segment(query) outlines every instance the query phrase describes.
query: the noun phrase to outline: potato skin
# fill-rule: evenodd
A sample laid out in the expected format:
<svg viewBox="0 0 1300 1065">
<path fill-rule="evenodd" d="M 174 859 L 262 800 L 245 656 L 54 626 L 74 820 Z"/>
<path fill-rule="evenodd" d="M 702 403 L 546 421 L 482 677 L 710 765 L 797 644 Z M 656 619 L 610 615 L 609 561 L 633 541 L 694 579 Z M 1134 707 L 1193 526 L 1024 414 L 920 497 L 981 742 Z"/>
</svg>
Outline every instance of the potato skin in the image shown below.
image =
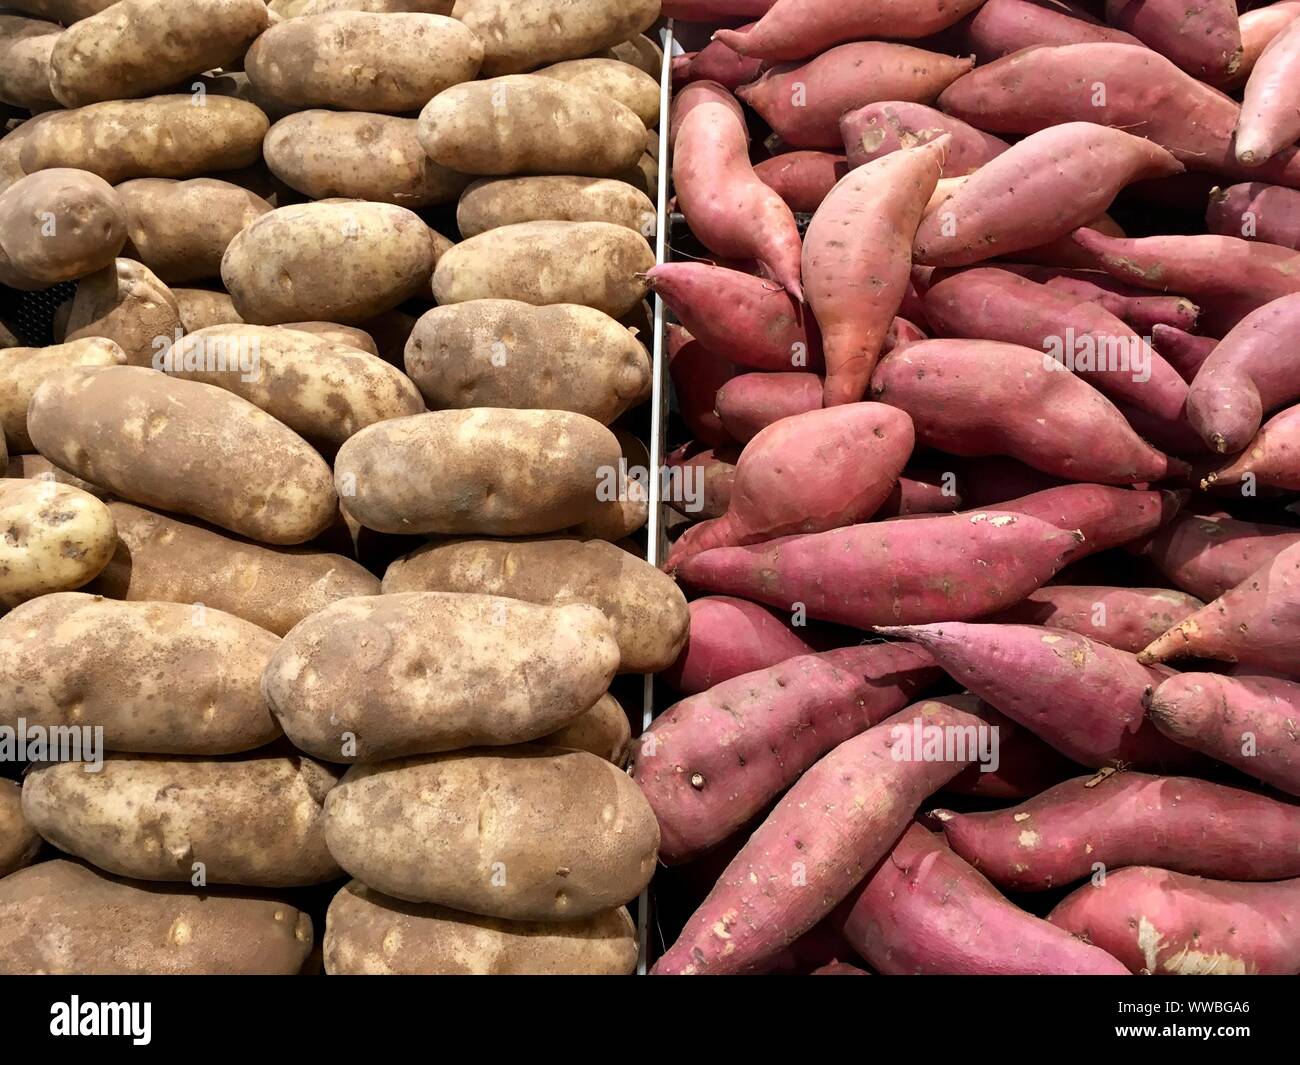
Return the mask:
<svg viewBox="0 0 1300 1065">
<path fill-rule="evenodd" d="M 618 648 L 606 616 L 584 603 L 551 608 L 493 596 L 420 592 L 355 598 L 335 603 L 296 626 L 269 660 L 262 682 L 264 696 L 292 742 L 301 750 L 332 762 L 372 762 L 399 756 L 526 742 L 562 727 L 596 703 L 618 669 Z"/>
<path fill-rule="evenodd" d="M 0 194 L 0 249 L 10 268 L 22 276 L 14 281 L 31 281 L 22 288 L 41 288 L 86 276 L 112 264 L 127 238 L 125 205 L 113 188 L 94 174 L 67 168 L 54 168 L 25 176 Z"/>
<path fill-rule="evenodd" d="M 200 329 L 215 325 L 238 324 L 242 321 L 228 293 L 197 288 L 174 287 L 170 290 L 177 304 L 182 327 L 186 333 L 196 332 Z"/>
<path fill-rule="evenodd" d="M 294 18 L 277 24 L 257 39 L 245 57 L 245 69 L 255 90 L 274 105 L 293 110 L 315 106 L 393 114 L 418 110 L 446 88 L 476 78 L 483 58 L 483 43 L 460 22 L 444 16 L 418 13 L 376 13 L 339 11 Z"/>
<path fill-rule="evenodd" d="M 123 350 L 127 365 L 146 367 L 182 333 L 179 307 L 168 287 L 143 264 L 130 259 L 118 258 L 112 264 L 79 281 L 66 326 L 66 341 L 98 337 L 112 340 Z"/>
<path fill-rule="evenodd" d="M 45 763 L 28 770 L 22 796 L 24 817 L 52 844 L 113 874 L 147 880 L 190 882 L 195 873 L 194 863 L 204 863 L 207 883 L 267 887 L 303 886 L 337 878 L 340 870 L 324 847 L 322 806 L 340 771 L 299 755 L 283 756 L 264 754 L 210 760 L 112 753 L 105 756 L 101 769 L 92 773 L 76 762 Z"/>
<path fill-rule="evenodd" d="M 644 193 L 625 182 L 616 179 L 550 175 L 545 176 L 481 179 L 468 186 L 459 198 L 457 209 L 457 221 L 462 237 L 467 239 L 493 228 L 520 223 L 551 220 L 579 222 L 607 222 L 631 229 L 652 240 L 656 226 L 656 207 Z"/>
<path fill-rule="evenodd" d="M 209 95 L 199 105 L 191 95 L 175 94 L 137 100 L 109 101 L 40 116 L 42 120 L 22 141 L 18 161 L 26 174 L 49 168 L 68 167 L 90 171 L 113 185 L 134 177 L 197 177 L 212 171 L 233 170 L 253 165 L 260 158 L 261 144 L 270 123 L 257 106 L 242 100 Z"/>
<path fill-rule="evenodd" d="M 23 818 L 21 807 L 21 788 L 16 782 L 0 778 L 0 880 L 31 863 L 39 851 L 42 841 L 39 835 Z M 0 930 L 5 923 L 0 920 Z"/>
<path fill-rule="evenodd" d="M 649 880 L 656 862 L 659 832 L 654 815 L 638 787 L 623 771 L 587 752 L 525 745 L 496 751 L 477 750 L 421 756 L 352 767 L 326 800 L 325 831 L 331 853 L 347 871 L 376 890 L 407 901 L 430 902 L 471 913 L 513 920 L 574 920 L 616 907 L 635 897 Z"/>
<path fill-rule="evenodd" d="M 640 276 L 653 267 L 656 258 L 644 238 L 628 229 L 605 222 L 542 221 L 497 227 L 454 246 L 440 258 L 432 279 L 433 292 L 440 306 L 476 299 L 516 299 L 536 305 L 574 303 L 596 308 L 616 319 L 634 308 L 644 298 L 648 288 Z"/>
<path fill-rule="evenodd" d="M 353 325 L 392 308 L 416 294 L 427 284 L 433 261 L 433 248 L 428 228 L 415 213 L 390 204 L 350 202 L 303 204 L 281 208 L 264 215 L 237 235 L 226 250 L 221 269 L 222 280 L 241 316 L 248 322 L 265 325 L 318 320 Z"/>
<path fill-rule="evenodd" d="M 171 284 L 219 277 L 222 257 L 231 240 L 241 230 L 274 208 L 266 200 L 241 186 L 209 177 L 183 181 L 161 178 L 140 178 L 121 183 L 116 189 L 125 204 L 129 242 L 123 256 L 140 261 L 164 281 Z"/>
<path fill-rule="evenodd" d="M 619 452 L 616 437 L 595 420 L 567 412 L 473 408 L 466 410 L 433 412 L 374 424 L 346 441 L 335 459 L 335 477 L 346 508 L 365 527 L 379 532 L 502 535 L 523 535 L 552 532 L 586 519 L 600 508 L 595 489 L 603 468 L 617 467 Z M 426 471 L 437 469 L 439 474 L 431 479 Z"/>
<path fill-rule="evenodd" d="M 646 30 L 660 17 L 660 0 L 538 0 L 524 5 L 515 0 L 466 0 L 457 16 L 484 41 L 483 75 L 489 77 L 526 71 L 547 63 L 585 56 L 616 44 Z"/>
<path fill-rule="evenodd" d="M 276 544 L 303 543 L 334 523 L 338 506 L 327 464 L 299 436 L 248 402 L 212 386 L 176 379 L 139 367 L 74 367 L 46 378 L 34 394 L 28 416 L 29 432 L 39 451 L 56 464 L 130 501 L 194 516 L 256 540 Z"/>
<path fill-rule="evenodd" d="M 631 727 L 626 712 L 613 696 L 607 692 L 587 711 L 563 727 L 537 741 L 538 745 L 587 751 L 604 759 L 622 769 L 627 765 L 631 751 Z"/>
<path fill-rule="evenodd" d="M 102 489 L 56 466 L 43 456 L 37 453 L 10 455 L 5 476 L 11 478 L 60 483 L 76 488 L 104 501 L 108 494 Z"/>
<path fill-rule="evenodd" d="M 409 903 L 375 892 L 355 879 L 338 892 L 327 911 L 323 961 L 328 975 L 628 975 L 635 967 L 638 953 L 634 923 L 624 907 L 603 911 L 581 920 L 520 923 L 473 915 L 431 904 Z"/>
<path fill-rule="evenodd" d="M 310 110 L 285 116 L 272 126 L 263 145 L 267 166 L 285 184 L 314 199 L 340 197 L 395 204 L 409 209 L 454 202 L 472 178 L 434 163 L 423 151 L 417 138 L 418 120 L 371 113 Z"/>
<path fill-rule="evenodd" d="M 16 347 L 0 351 L 0 423 L 8 449 L 13 453 L 34 451 L 34 446 L 27 429 L 27 411 L 31 398 L 39 384 L 46 376 L 68 367 L 81 365 L 98 366 L 123 365 L 126 361 L 125 353 L 114 341 L 104 338 L 94 337 L 43 347 Z"/>
<path fill-rule="evenodd" d="M 122 0 L 69 28 L 56 42 L 50 59 L 50 89 L 62 105 L 71 108 L 102 101 L 144 96 L 170 87 L 189 76 L 239 61 L 270 20 L 263 0 Z"/>
<path fill-rule="evenodd" d="M 602 487 L 600 507 L 593 517 L 572 527 L 568 533 L 581 539 L 596 539 L 613 542 L 622 540 L 645 526 L 649 513 L 648 492 L 644 481 L 629 476 L 621 483 L 613 476 Z M 639 438 L 623 429 L 615 429 L 615 436 L 620 445 L 624 470 L 630 471 L 638 469 L 649 472 L 651 465 L 647 447 Z M 634 553 L 639 559 L 642 553 L 637 549 Z"/>
<path fill-rule="evenodd" d="M 319 337 L 339 346 L 354 348 L 375 355 L 379 355 L 379 350 L 374 339 L 364 330 L 357 327 L 340 325 L 336 323 L 316 321 L 305 321 L 279 324 L 278 328 L 295 330 Z"/>
<path fill-rule="evenodd" d="M 493 176 L 517 174 L 568 174 L 613 177 L 634 166 L 644 150 L 645 127 L 636 114 L 616 101 L 577 86 L 549 78 L 520 75 L 454 85 L 429 101 L 420 114 L 418 137 L 428 156 L 439 164 L 464 173 Z"/>
<path fill-rule="evenodd" d="M 658 672 L 673 663 L 685 642 L 690 621 L 685 597 L 670 577 L 648 563 L 603 540 L 584 541 L 566 538 L 510 541 L 487 539 L 462 539 L 429 543 L 390 564 L 383 579 L 384 594 L 419 591 L 477 593 L 557 606 L 572 603 L 588 603 L 599 608 L 611 621 L 621 656 L 620 669 L 625 672 Z"/>
<path fill-rule="evenodd" d="M 654 126 L 659 118 L 660 89 L 657 79 L 631 64 L 617 59 L 590 57 L 565 61 L 544 67 L 536 72 L 538 76 L 551 78 L 584 88 L 620 102 L 636 113 L 647 128 Z"/>
<path fill-rule="evenodd" d="M 0 883 L 0 975 L 293 975 L 298 973 L 311 950 L 313 933 L 310 916 L 287 903 L 220 890 L 131 883 L 74 862 L 60 859 L 41 863 Z"/>
<path fill-rule="evenodd" d="M 91 495 L 70 486 L 52 481 L 0 479 L 0 527 L 9 531 L 0 541 L 0 606 L 11 607 L 48 593 L 76 589 L 91 580 L 104 568 L 112 554 L 115 537 L 112 519 L 105 504 Z"/>
<path fill-rule="evenodd" d="M 56 23 L 14 15 L 0 15 L 0 101 L 27 110 L 42 111 L 59 106 L 50 88 L 49 59 L 55 43 L 63 28 Z"/>
<path fill-rule="evenodd" d="M 405 369 L 433 409 L 480 407 L 563 410 L 583 414 L 606 425 L 650 396 L 650 361 L 644 348 L 630 331 L 601 311 L 575 305 L 534 306 L 514 300 L 474 300 L 429 310 L 419 320 L 405 347 Z"/>
</svg>

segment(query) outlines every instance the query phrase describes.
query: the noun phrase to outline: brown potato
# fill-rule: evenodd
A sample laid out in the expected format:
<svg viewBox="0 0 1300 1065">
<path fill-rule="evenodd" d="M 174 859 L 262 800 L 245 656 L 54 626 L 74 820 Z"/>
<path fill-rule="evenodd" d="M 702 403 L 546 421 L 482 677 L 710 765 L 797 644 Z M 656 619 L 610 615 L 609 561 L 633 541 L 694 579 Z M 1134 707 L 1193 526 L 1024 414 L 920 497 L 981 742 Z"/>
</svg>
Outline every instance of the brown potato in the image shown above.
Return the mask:
<svg viewBox="0 0 1300 1065">
<path fill-rule="evenodd" d="M 641 892 L 654 870 L 659 842 L 659 828 L 649 804 L 628 774 L 588 752 L 525 745 L 513 748 L 427 755 L 351 767 L 326 800 L 325 831 L 330 851 L 343 868 L 375 890 L 409 901 L 434 903 L 463 911 L 512 920 L 577 920 L 623 904 Z"/>
<path fill-rule="evenodd" d="M 613 696 L 607 693 L 586 712 L 562 728 L 537 741 L 539 745 L 587 751 L 600 757 L 620 768 L 626 767 L 631 751 L 631 727 L 626 712 Z"/>
<path fill-rule="evenodd" d="M 635 967 L 638 955 L 635 926 L 625 908 L 610 909 L 578 921 L 516 922 L 473 915 L 431 904 L 409 903 L 380 894 L 354 879 L 335 896 L 327 912 L 324 951 L 326 973 L 336 975 L 628 975 Z"/>
<path fill-rule="evenodd" d="M 72 861 L 56 860 L 42 863 L 0 882 L 0 975 L 293 975 L 298 973 L 311 950 L 313 938 L 311 918 L 288 903 L 220 890 L 135 883 L 110 876 Z"/>
<path fill-rule="evenodd" d="M 623 672 L 658 672 L 673 663 L 685 642 L 690 619 L 685 598 L 673 580 L 650 564 L 605 541 L 559 538 L 526 540 L 460 539 L 427 543 L 389 565 L 382 586 L 385 594 L 427 591 L 466 593 L 505 597 L 554 606 L 585 602 L 599 608 L 612 623 Z"/>
<path fill-rule="evenodd" d="M 649 473 L 651 464 L 647 447 L 640 439 L 625 430 L 619 429 L 614 431 L 621 447 L 624 477 L 611 476 L 601 484 L 601 507 L 596 515 L 570 530 L 580 538 L 593 538 L 613 542 L 621 541 L 646 525 L 649 514 L 649 495 L 644 478 Z M 645 471 L 641 480 L 627 475 L 631 471 Z"/>
<path fill-rule="evenodd" d="M 166 285 L 144 265 L 131 259 L 119 258 L 103 269 L 82 279 L 78 285 L 67 324 L 66 341 L 97 337 L 112 340 L 123 350 L 128 365 L 145 367 L 153 365 L 183 333 L 178 303 Z"/>
<path fill-rule="evenodd" d="M 364 526 L 377 532 L 500 535 L 523 535 L 552 532 L 591 517 L 600 509 L 595 489 L 603 471 L 618 464 L 619 448 L 614 434 L 591 418 L 567 412 L 473 408 L 467 410 L 439 411 L 378 423 L 348 439 L 334 461 L 336 481 L 348 512 Z"/>
<path fill-rule="evenodd" d="M 572 303 L 596 308 L 615 318 L 630 311 L 645 297 L 647 287 L 641 275 L 653 267 L 656 257 L 644 238 L 629 229 L 606 222 L 541 221 L 498 227 L 458 244 L 443 255 L 434 273 L 432 285 L 438 304 L 445 305 L 480 299 L 514 299 L 537 305 Z"/>
<path fill-rule="evenodd" d="M 28 413 L 28 428 L 37 449 L 54 463 L 132 502 L 188 514 L 273 545 L 302 543 L 320 534 L 336 521 L 337 501 L 326 462 L 296 434 L 251 404 L 223 390 L 195 382 L 179 380 L 139 367 L 72 368 L 46 378 L 35 392 Z"/>
<path fill-rule="evenodd" d="M 107 494 L 104 490 L 56 466 L 39 453 L 11 455 L 4 476 L 13 479 L 22 479 L 48 481 L 69 485 L 100 499 L 105 499 Z"/>
<path fill-rule="evenodd" d="M 327 322 L 308 321 L 281 324 L 278 328 L 297 330 L 322 338 L 333 344 L 354 348 L 375 355 L 379 355 L 379 350 L 373 338 L 364 329 Z"/>
<path fill-rule="evenodd" d="M 284 17 L 297 17 L 337 11 L 361 11 L 379 13 L 419 12 L 442 15 L 450 15 L 454 0 L 270 0 L 269 6 L 273 12 Z"/>
<path fill-rule="evenodd" d="M 286 887 L 321 883 L 338 877 L 339 869 L 326 848 L 323 833 L 323 804 L 340 771 L 297 754 L 286 756 L 263 753 L 212 760 L 109 753 L 94 773 L 75 761 L 35 765 L 25 776 L 22 799 L 24 816 L 51 844 L 112 874 L 146 880 L 184 881 L 264 887 Z"/>
<path fill-rule="evenodd" d="M 616 59 L 596 58 L 584 58 L 564 61 L 539 69 L 536 74 L 584 88 L 617 101 L 635 112 L 647 128 L 658 123 L 660 101 L 660 88 L 657 80 L 634 65 Z"/>
<path fill-rule="evenodd" d="M 604 313 L 588 307 L 560 304 L 538 307 L 512 300 L 474 300 L 429 310 L 419 320 L 405 348 L 405 368 L 433 409 L 480 407 L 568 410 L 608 424 L 650 396 L 650 361 L 644 348 L 631 332 Z"/>
<path fill-rule="evenodd" d="M 419 13 L 380 13 L 338 11 L 293 18 L 279 23 L 260 36 L 247 53 L 244 67 L 256 92 L 275 105 L 293 109 L 324 107 L 386 113 L 415 112 L 444 89 L 476 77 L 483 57 L 483 43 L 459 21 L 444 16 Z"/>
<path fill-rule="evenodd" d="M 226 251 L 221 270 L 223 282 L 241 316 L 248 322 L 267 325 L 314 320 L 354 324 L 397 306 L 423 288 L 432 269 L 433 249 L 428 227 L 412 211 L 390 204 L 349 202 L 304 204 L 281 208 L 264 215 L 237 235 Z"/>
<path fill-rule="evenodd" d="M 242 619 L 199 604 L 120 602 L 77 591 L 47 595 L 21 605 L 0 620 L 0 670 L 11 681 L 0 689 L 0 727 L 17 728 L 20 719 L 48 729 L 65 726 L 103 727 L 103 748 L 118 751 L 195 755 L 223 755 L 252 750 L 276 739 L 282 733 L 260 692 L 261 672 L 280 643 L 278 637 Z"/>
<path fill-rule="evenodd" d="M 42 348 L 18 347 L 0 351 L 0 423 L 8 449 L 12 452 L 31 452 L 34 447 L 27 429 L 27 410 L 32 396 L 44 377 L 68 367 L 81 365 L 96 366 L 123 365 L 126 360 L 125 354 L 114 341 L 102 338 L 88 338 Z"/>
<path fill-rule="evenodd" d="M 0 195 L 0 249 L 9 268 L 16 272 L 23 288 L 44 288 L 65 281 L 80 278 L 111 265 L 126 240 L 126 214 L 123 200 L 113 188 L 95 175 L 79 170 L 58 168 L 34 173 L 14 183 Z"/>
<path fill-rule="evenodd" d="M 228 293 L 196 288 L 174 287 L 170 290 L 177 303 L 182 327 L 187 334 L 210 326 L 243 323 Z"/>
<path fill-rule="evenodd" d="M 0 541 L 0 606 L 13 607 L 41 595 L 79 588 L 95 577 L 111 558 L 115 541 L 113 521 L 105 504 L 88 493 L 54 481 L 4 479 L 0 481 L 0 527 L 7 533 Z"/>
<path fill-rule="evenodd" d="M 271 658 L 264 675 L 263 693 L 287 735 L 297 748 L 334 763 L 371 762 L 406 755 L 525 742 L 554 731 L 590 708 L 607 688 L 618 667 L 619 654 L 610 623 L 601 612 L 581 602 L 553 608 L 494 596 L 420 592 L 355 598 L 335 603 L 298 625 Z"/>
<path fill-rule="evenodd" d="M 32 863 L 41 846 L 41 838 L 22 816 L 20 786 L 14 782 L 6 779 L 0 779 L 0 880 Z M 3 929 L 5 922 L 0 918 L 0 942 L 3 941 Z M 0 948 L 0 960 L 6 952 Z"/>
<path fill-rule="evenodd" d="M 585 56 L 629 38 L 652 26 L 660 15 L 660 0 L 537 0 L 524 4 L 514 0 L 466 0 L 456 8 L 458 17 L 485 42 L 483 74 L 488 77 L 523 72 L 551 62 Z"/>
<path fill-rule="evenodd" d="M 241 230 L 272 209 L 270 202 L 238 185 L 217 179 L 199 178 L 183 181 L 161 178 L 140 178 L 122 183 L 116 189 L 125 204 L 129 242 L 122 256 L 141 262 L 168 284 L 220 277 L 221 258 L 230 242 Z"/>
<path fill-rule="evenodd" d="M 264 0 L 120 0 L 115 5 L 72 26 L 58 38 L 50 58 L 50 86 L 58 101 L 67 107 L 144 96 L 164 90 L 189 76 L 238 61 L 268 24 L 269 18 Z"/>
<path fill-rule="evenodd" d="M 51 91 L 49 73 L 50 55 L 63 28 L 55 23 L 12 15 L 0 15 L 0 101 L 28 110 L 41 111 L 60 106 Z"/>
<path fill-rule="evenodd" d="M 20 159 L 22 149 L 33 136 L 38 127 L 61 112 L 52 112 L 37 115 L 22 123 L 0 138 L 0 192 L 7 190 L 10 186 L 28 174 L 22 167 Z M 0 252 L 0 260 L 4 256 Z"/>
<path fill-rule="evenodd" d="M 496 227 L 536 221 L 607 222 L 631 229 L 652 240 L 656 227 L 656 206 L 644 193 L 617 179 L 549 175 L 545 176 L 487 179 L 477 180 L 461 194 L 457 209 L 457 221 L 462 237 L 467 239 Z"/>
</svg>

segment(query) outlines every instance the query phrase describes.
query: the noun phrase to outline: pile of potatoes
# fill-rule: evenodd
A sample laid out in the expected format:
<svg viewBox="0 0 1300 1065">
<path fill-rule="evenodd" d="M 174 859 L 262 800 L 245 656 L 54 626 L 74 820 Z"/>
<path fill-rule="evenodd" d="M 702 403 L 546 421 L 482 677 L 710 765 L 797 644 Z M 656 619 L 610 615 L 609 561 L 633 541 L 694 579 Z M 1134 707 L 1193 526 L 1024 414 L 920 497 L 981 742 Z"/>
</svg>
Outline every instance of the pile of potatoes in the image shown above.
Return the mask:
<svg viewBox="0 0 1300 1065">
<path fill-rule="evenodd" d="M 630 973 L 638 957 L 634 924 L 624 906 L 644 889 L 658 860 L 659 824 L 625 767 L 632 737 L 615 678 L 666 669 L 685 645 L 689 611 L 673 581 L 641 558 L 647 499 L 619 471 L 649 464 L 635 415 L 652 388 L 645 274 L 653 265 L 660 49 L 643 33 L 659 19 L 659 0 L 298 0 L 295 0 L 14 0 L 0 19 L 0 279 L 6 303 L 71 282 L 47 345 L 5 320 L 0 364 L 0 676 L 0 734 L 102 735 L 102 758 L 0 763 L 0 844 L 0 972 L 55 973 Z"/>
</svg>

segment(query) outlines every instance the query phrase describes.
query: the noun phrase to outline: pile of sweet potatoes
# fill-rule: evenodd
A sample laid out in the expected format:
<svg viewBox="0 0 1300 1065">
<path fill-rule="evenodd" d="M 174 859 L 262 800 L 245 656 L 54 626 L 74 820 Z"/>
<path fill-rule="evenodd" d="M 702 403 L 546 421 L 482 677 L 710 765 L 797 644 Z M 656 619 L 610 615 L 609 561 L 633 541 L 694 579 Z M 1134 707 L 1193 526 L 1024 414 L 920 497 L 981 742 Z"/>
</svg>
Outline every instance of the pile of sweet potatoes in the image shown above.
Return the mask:
<svg viewBox="0 0 1300 1065">
<path fill-rule="evenodd" d="M 658 718 L 637 744 L 634 773 L 661 824 L 656 973 L 1300 974 L 1300 111 L 1300 3 L 1281 2 L 1240 15 L 1232 0 L 888 0 L 675 0 L 664 7 L 690 51 L 676 59 L 672 173 L 681 222 L 650 282 L 673 316 L 674 470 L 704 490 L 675 497 L 666 566 L 691 598 L 692 627 Z"/>
</svg>

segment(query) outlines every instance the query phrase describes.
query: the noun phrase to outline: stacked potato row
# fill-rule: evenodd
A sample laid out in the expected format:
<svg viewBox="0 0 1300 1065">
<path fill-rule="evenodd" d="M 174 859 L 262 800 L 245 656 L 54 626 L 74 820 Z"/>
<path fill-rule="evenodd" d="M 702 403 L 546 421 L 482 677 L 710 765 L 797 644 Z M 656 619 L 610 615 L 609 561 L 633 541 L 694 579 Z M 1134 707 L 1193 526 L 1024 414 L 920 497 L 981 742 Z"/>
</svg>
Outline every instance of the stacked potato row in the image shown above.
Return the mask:
<svg viewBox="0 0 1300 1065">
<path fill-rule="evenodd" d="M 55 320 L 53 345 L 0 350 L 0 416 L 10 469 L 0 484 L 0 726 L 17 733 L 61 728 L 87 742 L 102 728 L 102 765 L 32 755 L 21 785 L 0 781 L 0 968 L 26 972 L 296 972 L 311 964 L 316 885 L 332 885 L 322 951 L 327 972 L 629 972 L 637 954 L 627 903 L 646 885 L 657 858 L 658 826 L 625 770 L 630 723 L 609 689 L 617 674 L 662 670 L 685 643 L 687 606 L 672 581 L 636 556 L 646 498 L 619 485 L 620 468 L 647 461 L 625 415 L 649 397 L 643 273 L 653 265 L 652 144 L 658 116 L 657 48 L 640 34 L 658 17 L 658 0 L 584 2 L 451 0 L 61 0 L 31 0 L 0 20 L 0 99 L 28 113 L 0 142 L 0 284 L 24 292 L 77 283 Z M 70 857 L 38 863 L 42 839 Z"/>
</svg>

